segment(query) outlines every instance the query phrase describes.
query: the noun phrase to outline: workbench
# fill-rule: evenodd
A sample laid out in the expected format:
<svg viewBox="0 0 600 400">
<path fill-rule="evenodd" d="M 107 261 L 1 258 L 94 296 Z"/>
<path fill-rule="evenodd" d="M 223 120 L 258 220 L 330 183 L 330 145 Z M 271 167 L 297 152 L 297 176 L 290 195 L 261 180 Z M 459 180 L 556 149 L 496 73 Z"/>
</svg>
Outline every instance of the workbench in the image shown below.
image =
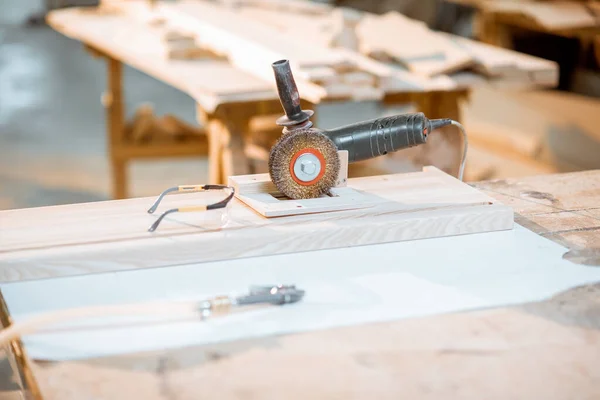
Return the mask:
<svg viewBox="0 0 600 400">
<path fill-rule="evenodd" d="M 29 391 L 41 393 L 44 399 L 118 399 L 279 398 L 294 399 L 317 398 L 471 398 L 504 399 L 508 398 L 595 399 L 600 395 L 600 373 L 597 367 L 600 354 L 600 283 L 561 292 L 547 301 L 516 306 L 325 330 L 315 332 L 262 338 L 224 344 L 72 362 L 52 363 L 31 362 L 22 352 L 17 342 L 13 343 L 18 357 L 25 365 L 24 376 L 29 378 Z M 562 258 L 593 268 L 600 266 L 600 170 L 574 173 L 482 182 L 471 185 L 514 209 L 516 222 L 536 233 L 569 248 Z M 14 272 L 9 274 L 11 254 L 36 254 L 32 253 L 4 252 L 4 280 L 31 279 Z M 74 218 L 81 218 L 92 205 L 68 205 Z M 112 207 L 121 203 L 107 202 L 103 207 Z M 36 222 L 23 220 L 23 228 Z M 82 273 L 70 270 L 64 273 Z"/>
<path fill-rule="evenodd" d="M 227 62 L 219 59 L 181 60 L 166 59 L 160 49 L 160 38 L 149 29 L 138 28 L 122 15 L 87 9 L 74 8 L 51 12 L 47 18 L 49 25 L 59 32 L 82 43 L 94 55 L 103 57 L 107 61 L 108 87 L 102 101 L 106 109 L 108 148 L 112 174 L 112 197 L 118 199 L 127 198 L 127 166 L 129 161 L 142 158 L 193 157 L 209 155 L 209 176 L 198 180 L 212 183 L 225 182 L 227 176 L 244 174 L 252 172 L 249 161 L 255 153 L 249 145 L 253 132 L 248 128 L 255 117 L 276 116 L 282 112 L 273 82 L 268 82 L 241 70 Z M 197 103 L 197 119 L 204 128 L 197 140 L 178 143 L 139 144 L 128 142 L 123 130 L 125 126 L 122 73 L 122 64 L 133 67 L 188 94 Z M 470 88 L 486 82 L 482 78 L 469 73 L 462 72 L 452 77 L 453 87 L 447 90 L 416 87 L 409 81 L 403 90 L 388 91 L 381 102 L 386 105 L 413 103 L 430 118 L 449 118 L 460 120 L 460 101 L 467 99 Z M 451 129 L 449 135 L 432 137 L 427 148 L 412 149 L 404 153 L 421 165 L 433 165 L 453 175 L 457 172 L 461 149 L 460 142 Z M 348 101 L 334 97 L 308 101 L 304 99 L 303 109 L 315 109 L 320 103 Z M 269 150 L 262 149 L 262 159 Z M 273 122 L 271 129 L 276 128 Z"/>
</svg>

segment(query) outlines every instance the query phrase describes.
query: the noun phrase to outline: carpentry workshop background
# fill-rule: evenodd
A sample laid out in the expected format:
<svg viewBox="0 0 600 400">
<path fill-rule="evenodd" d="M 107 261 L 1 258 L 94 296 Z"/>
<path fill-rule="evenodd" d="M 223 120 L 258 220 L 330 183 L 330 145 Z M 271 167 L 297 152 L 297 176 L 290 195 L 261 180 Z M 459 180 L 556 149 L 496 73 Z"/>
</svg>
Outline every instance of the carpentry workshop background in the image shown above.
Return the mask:
<svg viewBox="0 0 600 400">
<path fill-rule="evenodd" d="M 600 0 L 0 0 L 0 385 L 0 399 L 251 399 L 375 398 L 600 399 L 600 107 Z"/>
<path fill-rule="evenodd" d="M 269 52 L 230 56 L 227 44 L 207 44 L 175 29 L 148 30 L 147 36 L 124 38 L 135 17 L 140 25 L 145 17 L 133 1 L 103 1 L 99 12 L 92 11 L 97 1 L 20 1 L 2 0 L 1 76 L 2 80 L 0 209 L 7 209 L 153 195 L 174 182 L 219 182 L 232 173 L 265 172 L 268 149 L 281 132 L 273 121 L 280 111 L 268 76 L 258 76 L 246 57 L 269 64 Z M 284 1 L 249 2 L 227 1 L 204 2 L 229 8 L 250 24 L 292 35 L 311 48 L 344 48 L 362 56 L 362 70 L 342 73 L 323 67 L 294 72 L 309 87 L 300 89 L 301 96 L 316 112 L 317 125 L 326 128 L 412 109 L 423 111 L 431 117 L 452 117 L 464 123 L 471 140 L 465 175 L 466 182 L 599 168 L 600 140 L 597 129 L 600 89 L 597 2 L 563 2 L 465 1 L 348 1 L 293 2 L 286 6 Z M 432 138 L 431 149 L 410 150 L 350 167 L 350 177 L 414 170 L 427 163 L 456 174 L 456 155 L 439 142 L 450 141 L 456 154 L 461 146 L 450 131 L 444 138 Z M 165 59 L 186 59 L 170 70 L 149 61 L 150 53 L 163 54 Z M 216 61 L 195 70 L 194 66 L 210 58 L 232 66 L 220 69 Z M 109 42 L 121 42 L 111 55 L 104 46 Z M 89 13 L 72 10 L 73 6 L 89 9 Z M 87 23 L 90 28 L 82 31 L 76 28 Z M 370 14 L 360 19 L 358 10 Z M 119 11 L 123 22 L 113 16 Z M 330 12 L 329 6 L 343 7 Z"/>
</svg>

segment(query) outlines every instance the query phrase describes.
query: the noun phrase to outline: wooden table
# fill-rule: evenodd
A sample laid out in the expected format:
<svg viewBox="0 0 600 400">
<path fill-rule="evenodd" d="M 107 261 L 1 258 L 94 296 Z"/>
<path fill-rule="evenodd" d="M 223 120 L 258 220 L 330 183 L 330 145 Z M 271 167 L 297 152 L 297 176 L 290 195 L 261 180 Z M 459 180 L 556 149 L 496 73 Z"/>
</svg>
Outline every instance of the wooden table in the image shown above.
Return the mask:
<svg viewBox="0 0 600 400">
<path fill-rule="evenodd" d="M 97 14 L 92 11 L 85 12 L 79 9 L 52 11 L 47 18 L 49 24 L 56 30 L 83 43 L 92 54 L 103 57 L 107 63 L 107 90 L 102 97 L 106 112 L 108 145 L 113 178 L 113 198 L 120 199 L 128 197 L 127 186 L 127 165 L 130 160 L 142 158 L 171 157 L 194 157 L 208 154 L 210 161 L 208 182 L 222 183 L 227 175 L 247 173 L 240 141 L 247 130 L 249 119 L 253 116 L 280 113 L 281 107 L 272 85 L 236 69 L 224 61 L 208 59 L 196 62 L 166 59 L 161 53 L 160 42 L 149 30 L 131 29 L 131 23 L 122 17 Z M 122 69 L 124 63 L 189 94 L 197 103 L 198 119 L 206 125 L 206 138 L 195 143 L 145 145 L 141 146 L 128 143 L 124 135 L 125 118 Z M 122 40 L 114 40 L 120 35 Z"/>
<path fill-rule="evenodd" d="M 225 61 L 212 59 L 196 60 L 168 60 L 161 54 L 160 39 L 153 36 L 150 30 L 133 29 L 130 21 L 120 15 L 106 15 L 78 9 L 52 11 L 47 18 L 49 24 L 60 33 L 82 42 L 93 55 L 104 57 L 107 63 L 107 90 L 103 96 L 103 103 L 106 109 L 107 135 L 113 182 L 112 194 L 115 199 L 127 198 L 127 166 L 129 161 L 142 158 L 173 157 L 191 157 L 209 155 L 209 170 L 208 183 L 225 183 L 228 176 L 250 173 L 248 159 L 244 151 L 250 135 L 249 126 L 251 118 L 263 116 L 278 115 L 283 113 L 273 82 L 266 82 L 234 67 Z M 125 117 L 122 69 L 124 63 L 187 93 L 196 101 L 197 119 L 205 127 L 206 139 L 192 143 L 144 145 L 129 144 L 124 136 Z M 448 118 L 459 119 L 459 101 L 468 96 L 465 87 L 447 91 L 424 91 L 389 93 L 384 102 L 393 104 L 413 102 L 431 118 Z M 455 151 L 449 164 L 453 170 L 460 153 L 460 141 L 451 141 Z M 316 104 L 303 100 L 303 108 L 315 110 Z M 131 40 L 118 41 L 113 38 L 118 35 Z"/>
<path fill-rule="evenodd" d="M 445 315 L 243 341 L 225 345 L 196 347 L 173 351 L 115 357 L 77 362 L 47 363 L 27 362 L 31 388 L 40 390 L 44 399 L 122 399 L 277 398 L 295 399 L 316 398 L 471 398 L 504 399 L 508 398 L 595 399 L 600 395 L 600 372 L 597 367 L 600 354 L 600 283 L 573 289 L 542 302 L 511 307 Z M 517 222 L 539 234 L 569 248 L 563 258 L 594 268 L 600 265 L 600 170 L 574 173 L 475 183 L 476 187 L 515 209 Z"/>
</svg>

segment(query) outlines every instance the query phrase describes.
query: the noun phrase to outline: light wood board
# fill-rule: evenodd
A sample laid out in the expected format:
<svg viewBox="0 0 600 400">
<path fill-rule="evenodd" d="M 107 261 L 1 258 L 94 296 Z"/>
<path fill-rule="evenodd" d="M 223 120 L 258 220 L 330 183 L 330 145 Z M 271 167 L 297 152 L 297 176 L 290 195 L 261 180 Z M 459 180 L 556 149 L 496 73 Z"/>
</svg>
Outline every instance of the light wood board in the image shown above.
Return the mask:
<svg viewBox="0 0 600 400">
<path fill-rule="evenodd" d="M 405 65 L 413 72 L 427 76 L 431 76 L 453 72 L 464 69 L 472 64 L 473 59 L 467 52 L 451 43 L 447 38 L 432 31 L 424 24 L 408 18 L 396 12 L 390 12 L 381 16 L 377 15 L 370 15 L 365 17 L 358 23 L 357 30 L 361 52 L 375 57 L 379 54 L 393 59 Z"/>
<path fill-rule="evenodd" d="M 507 81 L 517 81 L 528 82 L 534 85 L 538 84 L 542 86 L 557 86 L 559 77 L 559 68 L 556 62 L 550 61 L 509 50 L 453 35 L 440 33 L 440 35 L 445 36 L 449 41 L 469 54 L 473 59 L 474 65 L 474 69 L 485 76 L 496 79 L 504 79 Z"/>
<path fill-rule="evenodd" d="M 573 1 L 549 1 L 545 2 L 525 1 L 514 2 L 510 1 L 487 1 L 481 4 L 485 10 L 494 12 L 519 14 L 529 19 L 538 26 L 548 30 L 555 30 L 574 29 L 592 27 L 600 25 L 600 23 L 586 7 L 586 3 Z"/>
<path fill-rule="evenodd" d="M 288 12 L 306 15 L 317 16 L 328 13 L 333 8 L 329 4 L 302 0 L 217 0 L 223 4 L 228 4 L 234 7 L 245 7 L 249 6 L 267 10 L 273 10 L 281 12 Z"/>
<path fill-rule="evenodd" d="M 171 60 L 164 56 L 163 36 L 166 29 L 159 27 L 151 27 L 118 14 L 108 14 L 91 10 L 85 11 L 77 8 L 52 11 L 46 19 L 54 29 L 69 37 L 83 42 L 99 50 L 188 94 L 208 112 L 212 112 L 220 104 L 227 102 L 239 102 L 255 100 L 278 99 L 271 82 L 255 77 L 234 67 L 226 61 L 206 59 L 200 60 Z"/>
<path fill-rule="evenodd" d="M 229 210 L 229 221 L 224 228 L 208 220 L 221 218 L 218 212 L 174 214 L 166 218 L 154 234 L 146 231 L 161 211 L 180 206 L 204 204 L 216 200 L 202 193 L 167 196 L 154 216 L 145 212 L 155 199 L 145 198 L 0 212 L 0 282 L 65 276 L 143 268 L 164 267 L 177 264 L 300 252 L 333 248 L 511 229 L 513 225 L 513 210 L 433 167 L 428 167 L 421 172 L 352 179 L 348 179 L 348 187 L 379 198 L 379 203 L 368 209 L 275 218 L 262 217 L 237 199 L 233 200 Z"/>
<path fill-rule="evenodd" d="M 183 0 L 175 3 L 160 2 L 152 9 L 148 7 L 146 11 L 151 12 L 155 19 L 163 19 L 166 24 L 193 34 L 199 44 L 220 54 L 226 55 L 231 64 L 240 69 L 248 72 L 274 85 L 273 72 L 271 66 L 273 62 L 283 59 L 288 59 L 294 71 L 300 71 L 306 68 L 324 67 L 345 68 L 356 68 L 355 64 L 341 53 L 306 41 L 244 16 L 223 5 Z M 347 86 L 331 91 L 313 82 L 301 79 L 301 74 L 295 79 L 302 96 L 312 102 L 317 103 L 326 98 L 353 98 L 353 87 Z M 121 10 L 135 19 L 138 7 L 133 8 L 125 3 Z M 370 91 L 368 99 L 377 100 L 383 97 L 383 92 Z M 365 91 L 360 92 L 363 100 Z"/>
</svg>

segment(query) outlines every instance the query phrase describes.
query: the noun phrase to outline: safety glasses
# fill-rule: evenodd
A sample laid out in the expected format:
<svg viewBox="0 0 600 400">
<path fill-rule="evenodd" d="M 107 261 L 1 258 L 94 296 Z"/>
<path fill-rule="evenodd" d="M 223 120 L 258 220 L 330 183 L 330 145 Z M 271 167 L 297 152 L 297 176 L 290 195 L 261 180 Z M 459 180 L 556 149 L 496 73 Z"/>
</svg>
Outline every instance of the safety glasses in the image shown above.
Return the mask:
<svg viewBox="0 0 600 400">
<path fill-rule="evenodd" d="M 162 200 L 167 194 L 176 192 L 179 193 L 186 192 L 188 193 L 215 190 L 226 190 L 230 191 L 229 195 L 221 201 L 212 204 L 196 206 L 190 206 L 175 208 L 167 210 L 160 215 L 156 221 L 152 224 L 148 230 L 150 232 L 154 232 L 157 228 L 165 216 L 177 212 L 197 212 L 221 209 L 225 208 L 235 195 L 235 189 L 232 187 L 224 185 L 212 185 L 183 185 L 170 188 L 162 192 L 155 201 L 153 205 L 148 210 L 148 214 L 153 214 L 156 210 Z"/>
</svg>

